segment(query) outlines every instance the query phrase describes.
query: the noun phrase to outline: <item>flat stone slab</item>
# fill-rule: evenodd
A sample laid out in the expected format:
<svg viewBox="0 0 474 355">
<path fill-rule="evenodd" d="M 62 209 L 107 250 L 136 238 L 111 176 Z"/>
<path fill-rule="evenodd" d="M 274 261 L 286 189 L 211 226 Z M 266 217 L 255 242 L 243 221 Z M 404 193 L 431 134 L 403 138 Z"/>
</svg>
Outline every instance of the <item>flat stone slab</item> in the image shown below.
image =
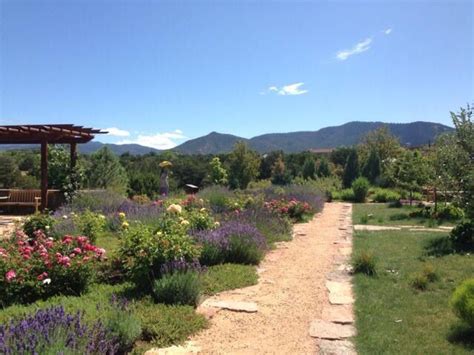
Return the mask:
<svg viewBox="0 0 474 355">
<path fill-rule="evenodd" d="M 346 325 L 338 324 L 318 319 L 312 322 L 310 326 L 309 335 L 312 337 L 323 339 L 336 340 L 352 337 L 356 334 L 355 328 L 351 325 Z"/>
<path fill-rule="evenodd" d="M 354 323 L 353 309 L 351 305 L 333 305 L 331 306 L 327 306 L 323 309 L 322 316 L 323 320 L 335 323 L 346 324 L 350 324 Z"/>
<path fill-rule="evenodd" d="M 445 233 L 449 231 L 445 229 L 433 228 L 410 228 L 409 231 L 422 232 L 441 232 Z"/>
<path fill-rule="evenodd" d="M 397 230 L 401 230 L 401 228 L 400 227 L 392 226 L 387 226 L 369 225 L 354 225 L 354 229 L 357 231 L 382 231 Z"/>
<path fill-rule="evenodd" d="M 204 306 L 200 305 L 196 310 L 196 313 L 203 315 L 207 320 L 209 320 L 213 318 L 220 310 L 221 312 L 221 308 L 209 307 Z"/>
<path fill-rule="evenodd" d="M 346 271 L 333 271 L 326 274 L 326 279 L 331 281 L 350 282 L 351 278 L 350 273 Z"/>
<path fill-rule="evenodd" d="M 331 340 L 321 339 L 319 346 L 319 354 L 324 355 L 357 355 L 354 345 L 350 341 L 344 340 Z"/>
<path fill-rule="evenodd" d="M 195 345 L 195 343 L 190 341 L 191 342 L 188 342 L 182 346 L 178 346 L 174 345 L 170 347 L 164 348 L 153 348 L 145 352 L 144 355 L 171 355 L 178 354 L 182 355 L 187 354 L 197 354 L 201 352 L 201 348 L 200 347 Z"/>
<path fill-rule="evenodd" d="M 206 300 L 203 304 L 203 306 L 208 307 L 212 307 L 224 309 L 231 311 L 240 312 L 253 313 L 258 312 L 258 308 L 256 303 L 252 302 L 236 301 L 224 301 Z"/>
<path fill-rule="evenodd" d="M 326 281 L 326 286 L 329 291 L 329 302 L 334 305 L 343 305 L 350 304 L 354 303 L 354 299 L 352 293 L 351 285 L 350 282 L 328 281 L 330 280 Z"/>
</svg>

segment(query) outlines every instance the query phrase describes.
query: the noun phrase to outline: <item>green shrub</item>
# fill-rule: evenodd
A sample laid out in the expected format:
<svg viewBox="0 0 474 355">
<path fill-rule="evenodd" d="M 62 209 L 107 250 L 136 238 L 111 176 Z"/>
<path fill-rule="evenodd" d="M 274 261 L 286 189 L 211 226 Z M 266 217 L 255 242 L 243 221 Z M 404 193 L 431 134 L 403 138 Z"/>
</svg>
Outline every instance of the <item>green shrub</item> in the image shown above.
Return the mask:
<svg viewBox="0 0 474 355">
<path fill-rule="evenodd" d="M 376 259 L 373 253 L 368 251 L 363 251 L 358 255 L 356 256 L 353 262 L 353 268 L 355 273 L 362 273 L 367 275 L 370 276 L 376 275 Z"/>
<path fill-rule="evenodd" d="M 470 221 L 466 221 L 457 225 L 450 233 L 450 240 L 452 241 L 454 248 L 458 251 L 474 251 L 474 222 Z"/>
<path fill-rule="evenodd" d="M 162 304 L 155 304 L 151 302 L 142 302 L 141 306 L 137 308 L 136 313 L 142 325 L 144 340 L 151 341 L 154 346 L 160 347 L 164 347 L 185 341 L 189 336 L 206 327 L 207 322 L 203 315 L 197 314 L 192 306 L 170 306 Z"/>
<path fill-rule="evenodd" d="M 87 210 L 83 212 L 74 215 L 73 219 L 76 226 L 82 235 L 86 236 L 94 243 L 99 235 L 105 230 L 106 226 L 106 219 L 104 215 Z"/>
<path fill-rule="evenodd" d="M 427 289 L 429 281 L 426 275 L 421 273 L 422 274 L 416 274 L 412 276 L 410 283 L 412 287 L 418 290 L 423 291 Z"/>
<path fill-rule="evenodd" d="M 259 264 L 263 258 L 264 254 L 264 250 L 257 244 L 249 238 L 244 238 L 240 236 L 232 236 L 230 239 L 229 248 L 227 251 L 225 261 L 231 263 L 244 264 L 255 265 Z"/>
<path fill-rule="evenodd" d="M 120 349 L 124 351 L 130 350 L 133 346 L 134 342 L 141 336 L 142 330 L 140 320 L 135 316 L 133 312 L 128 306 L 128 302 L 124 299 L 120 299 L 113 295 L 111 302 L 112 307 L 99 307 L 101 318 L 106 327 L 111 333 L 112 336 L 118 341 Z"/>
<path fill-rule="evenodd" d="M 198 273 L 194 271 L 187 271 L 183 272 L 174 272 L 164 275 L 155 281 L 153 287 L 153 294 L 156 302 L 161 303 L 179 305 L 185 305 L 196 306 L 198 303 L 201 291 L 200 279 Z"/>
<path fill-rule="evenodd" d="M 34 233 L 39 230 L 43 231 L 47 235 L 51 229 L 54 225 L 55 221 L 53 217 L 47 213 L 41 214 L 43 213 L 36 213 L 36 214 L 29 216 L 26 220 L 23 226 L 23 231 L 31 238 L 35 237 Z"/>
<path fill-rule="evenodd" d="M 350 201 L 354 201 L 354 194 L 352 189 L 344 189 L 337 191 L 338 190 L 333 190 L 331 194 L 332 194 L 332 198 L 335 200 L 340 200 L 350 202 Z"/>
<path fill-rule="evenodd" d="M 368 193 L 369 187 L 370 185 L 368 180 L 367 179 L 363 177 L 358 177 L 352 184 L 352 188 L 354 195 L 354 201 L 357 202 L 365 202 Z"/>
<path fill-rule="evenodd" d="M 451 305 L 456 315 L 469 325 L 470 327 L 474 329 L 474 278 L 465 281 L 455 289 L 451 299 Z"/>
<path fill-rule="evenodd" d="M 463 218 L 464 218 L 464 212 L 461 208 L 457 207 L 452 204 L 446 204 L 448 205 L 440 206 L 438 209 L 437 214 L 435 217 L 439 219 L 450 220 L 459 220 Z"/>
<path fill-rule="evenodd" d="M 431 264 L 426 264 L 423 268 L 422 273 L 427 279 L 430 282 L 434 282 L 439 279 L 439 277 L 433 265 Z"/>
<path fill-rule="evenodd" d="M 372 198 L 374 202 L 384 203 L 388 202 L 392 202 L 400 200 L 401 197 L 399 193 L 395 191 L 388 189 L 378 188 L 374 190 L 374 192 Z"/>
</svg>

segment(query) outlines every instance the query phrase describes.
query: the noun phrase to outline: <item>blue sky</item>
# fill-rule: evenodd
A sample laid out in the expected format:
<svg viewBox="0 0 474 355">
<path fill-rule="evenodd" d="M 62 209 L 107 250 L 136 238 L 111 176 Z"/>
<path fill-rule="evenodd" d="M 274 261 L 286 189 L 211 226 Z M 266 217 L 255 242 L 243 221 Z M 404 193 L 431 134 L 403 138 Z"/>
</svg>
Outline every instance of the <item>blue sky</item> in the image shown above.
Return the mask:
<svg viewBox="0 0 474 355">
<path fill-rule="evenodd" d="M 109 142 L 134 142 L 159 148 L 168 148 L 185 140 L 215 131 L 249 137 L 265 133 L 311 130 L 355 120 L 392 122 L 431 121 L 450 124 L 449 112 L 473 101 L 474 41 L 472 1 L 242 1 L 127 1 L 93 0 L 85 1 L 0 0 L 0 124 L 36 123 L 70 123 L 110 129 L 113 134 L 98 139 Z"/>
</svg>

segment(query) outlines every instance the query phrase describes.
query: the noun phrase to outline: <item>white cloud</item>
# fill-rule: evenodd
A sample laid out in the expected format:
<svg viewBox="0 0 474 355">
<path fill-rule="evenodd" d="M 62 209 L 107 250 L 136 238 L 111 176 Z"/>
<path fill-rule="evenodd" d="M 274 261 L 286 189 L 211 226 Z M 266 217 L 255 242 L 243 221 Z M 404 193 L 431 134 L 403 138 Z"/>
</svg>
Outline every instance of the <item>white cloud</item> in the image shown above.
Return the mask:
<svg viewBox="0 0 474 355">
<path fill-rule="evenodd" d="M 387 28 L 387 29 L 383 31 L 385 35 L 389 35 L 392 31 L 392 28 Z"/>
<path fill-rule="evenodd" d="M 279 87 L 275 86 L 271 86 L 265 91 L 260 93 L 261 95 L 265 95 L 267 93 L 275 93 L 279 95 L 300 95 L 304 94 L 308 92 L 308 90 L 302 89 L 300 89 L 300 87 L 305 84 L 302 82 L 298 82 L 300 83 L 295 83 L 283 86 L 279 88 Z"/>
<path fill-rule="evenodd" d="M 104 130 L 108 132 L 108 135 L 120 137 L 126 137 L 130 136 L 130 132 L 123 130 L 120 129 L 115 127 L 110 127 L 112 128 L 107 128 Z"/>
<path fill-rule="evenodd" d="M 369 49 L 372 42 L 372 38 L 368 38 L 356 44 L 353 48 L 345 50 L 339 51 L 336 55 L 337 59 L 343 61 L 347 59 L 351 56 L 355 54 L 359 54 L 368 50 Z"/>
<path fill-rule="evenodd" d="M 171 132 L 159 133 L 149 135 L 139 134 L 135 139 L 131 139 L 123 140 L 116 144 L 138 144 L 144 146 L 162 150 L 163 149 L 170 149 L 178 145 L 177 140 L 181 140 L 187 138 L 180 129 Z"/>
</svg>

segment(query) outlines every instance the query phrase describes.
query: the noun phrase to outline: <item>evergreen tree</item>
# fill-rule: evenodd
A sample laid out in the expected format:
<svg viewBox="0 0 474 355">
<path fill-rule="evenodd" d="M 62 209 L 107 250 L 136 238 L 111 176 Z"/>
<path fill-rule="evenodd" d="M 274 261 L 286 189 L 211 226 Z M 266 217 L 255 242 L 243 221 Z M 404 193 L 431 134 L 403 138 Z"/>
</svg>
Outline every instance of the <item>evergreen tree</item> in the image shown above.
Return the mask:
<svg viewBox="0 0 474 355">
<path fill-rule="evenodd" d="M 362 170 L 362 175 L 367 178 L 370 182 L 370 183 L 375 184 L 377 180 L 381 173 L 381 164 L 379 156 L 377 151 L 375 150 L 371 150 L 368 158 Z"/>
<path fill-rule="evenodd" d="M 343 177 L 343 184 L 345 188 L 350 188 L 352 183 L 359 175 L 359 168 L 358 155 L 356 150 L 352 149 L 349 154 L 344 168 Z"/>
<path fill-rule="evenodd" d="M 283 157 L 279 157 L 274 164 L 272 168 L 272 183 L 276 185 L 284 185 L 289 183 L 291 179 L 289 175 L 286 170 L 285 164 L 282 158 Z"/>
<path fill-rule="evenodd" d="M 327 159 L 323 157 L 324 158 L 321 158 L 317 171 L 317 176 L 320 177 L 328 177 L 332 174 L 331 173 Z"/>
<path fill-rule="evenodd" d="M 313 157 L 307 157 L 304 162 L 302 170 L 302 174 L 304 179 L 313 179 L 315 178 L 316 170 L 316 165 Z"/>
</svg>

